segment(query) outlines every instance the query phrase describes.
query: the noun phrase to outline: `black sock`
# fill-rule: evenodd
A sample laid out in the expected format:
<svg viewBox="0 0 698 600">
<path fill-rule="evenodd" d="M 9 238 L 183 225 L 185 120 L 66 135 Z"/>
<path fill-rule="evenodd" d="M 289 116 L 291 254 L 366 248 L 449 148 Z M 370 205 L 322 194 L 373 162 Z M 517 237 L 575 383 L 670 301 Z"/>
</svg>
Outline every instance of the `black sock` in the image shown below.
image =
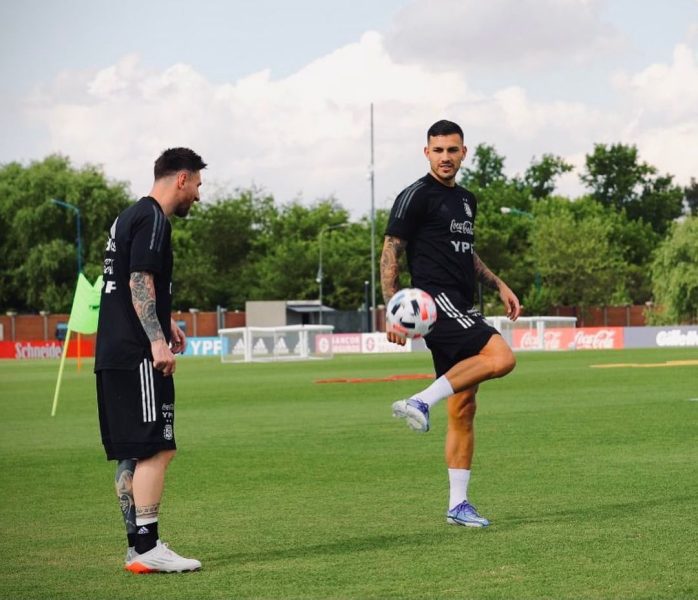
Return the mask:
<svg viewBox="0 0 698 600">
<path fill-rule="evenodd" d="M 138 528 L 135 543 L 135 549 L 138 554 L 142 554 L 154 548 L 158 539 L 158 524 L 157 521 L 146 525 L 140 525 Z"/>
<path fill-rule="evenodd" d="M 135 533 L 127 533 L 128 547 L 135 547 L 136 543 L 137 534 Z"/>
</svg>

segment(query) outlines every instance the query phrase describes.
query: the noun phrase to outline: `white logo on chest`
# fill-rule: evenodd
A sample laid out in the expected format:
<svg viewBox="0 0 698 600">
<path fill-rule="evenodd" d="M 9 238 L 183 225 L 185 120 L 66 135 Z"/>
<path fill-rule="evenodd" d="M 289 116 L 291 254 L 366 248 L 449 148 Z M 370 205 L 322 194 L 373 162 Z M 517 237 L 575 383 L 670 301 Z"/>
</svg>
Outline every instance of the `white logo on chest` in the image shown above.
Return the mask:
<svg viewBox="0 0 698 600">
<path fill-rule="evenodd" d="M 468 221 L 458 222 L 453 218 L 450 225 L 450 233 L 454 233 L 467 234 L 473 235 L 473 226 L 472 222 Z"/>
<path fill-rule="evenodd" d="M 453 246 L 456 253 L 462 253 L 473 252 L 473 245 L 469 242 L 457 240 L 450 240 L 450 242 Z"/>
</svg>

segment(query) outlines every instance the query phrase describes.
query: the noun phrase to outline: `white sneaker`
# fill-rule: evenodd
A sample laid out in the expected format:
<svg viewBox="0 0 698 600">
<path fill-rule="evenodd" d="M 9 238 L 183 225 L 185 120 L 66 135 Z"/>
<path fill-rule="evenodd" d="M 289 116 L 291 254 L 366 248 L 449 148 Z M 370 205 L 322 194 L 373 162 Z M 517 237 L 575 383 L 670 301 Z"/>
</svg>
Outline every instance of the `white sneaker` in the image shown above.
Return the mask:
<svg viewBox="0 0 698 600">
<path fill-rule="evenodd" d="M 418 432 L 425 433 L 430 430 L 430 421 L 429 406 L 417 398 L 409 398 L 411 399 L 395 401 L 392 405 L 393 418 L 404 418 L 410 428 Z"/>
<path fill-rule="evenodd" d="M 125 569 L 134 573 L 174 572 L 195 571 L 201 569 L 201 564 L 198 560 L 186 558 L 180 556 L 169 548 L 168 545 L 157 540 L 155 547 L 148 551 L 142 554 L 135 554 L 134 558 L 125 565 Z"/>
</svg>

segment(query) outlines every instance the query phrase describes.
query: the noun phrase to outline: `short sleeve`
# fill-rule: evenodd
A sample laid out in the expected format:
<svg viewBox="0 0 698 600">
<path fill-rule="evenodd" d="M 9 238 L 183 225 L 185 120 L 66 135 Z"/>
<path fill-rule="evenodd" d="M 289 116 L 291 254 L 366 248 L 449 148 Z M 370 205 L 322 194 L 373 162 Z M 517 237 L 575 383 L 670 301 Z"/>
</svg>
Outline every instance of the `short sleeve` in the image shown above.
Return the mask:
<svg viewBox="0 0 698 600">
<path fill-rule="evenodd" d="M 144 210 L 142 215 L 135 221 L 132 233 L 130 263 L 130 272 L 146 271 L 153 273 L 162 273 L 165 258 L 163 250 L 165 246 L 166 231 L 169 222 L 161 210 L 156 206 L 151 204 Z"/>
<path fill-rule="evenodd" d="M 408 241 L 412 239 L 415 233 L 423 221 L 426 213 L 426 204 L 422 193 L 426 186 L 425 181 L 419 180 L 401 192 L 397 197 L 392 207 L 385 233 L 385 235 L 392 236 Z"/>
</svg>

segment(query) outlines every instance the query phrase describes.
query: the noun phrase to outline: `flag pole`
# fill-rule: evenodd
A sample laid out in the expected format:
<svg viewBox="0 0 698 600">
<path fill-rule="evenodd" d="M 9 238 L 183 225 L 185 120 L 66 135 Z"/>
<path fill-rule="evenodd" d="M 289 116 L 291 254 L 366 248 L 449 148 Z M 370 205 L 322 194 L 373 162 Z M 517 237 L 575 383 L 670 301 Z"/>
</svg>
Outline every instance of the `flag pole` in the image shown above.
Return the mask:
<svg viewBox="0 0 698 600">
<path fill-rule="evenodd" d="M 77 331 L 77 371 L 80 372 L 81 368 L 81 333 Z"/>
<path fill-rule="evenodd" d="M 67 355 L 71 331 L 69 327 L 66 331 L 66 335 L 62 351 L 56 387 L 54 395 L 53 404 L 51 414 L 52 417 L 54 417 L 56 413 L 58 400 L 61 384 L 65 361 Z"/>
</svg>

